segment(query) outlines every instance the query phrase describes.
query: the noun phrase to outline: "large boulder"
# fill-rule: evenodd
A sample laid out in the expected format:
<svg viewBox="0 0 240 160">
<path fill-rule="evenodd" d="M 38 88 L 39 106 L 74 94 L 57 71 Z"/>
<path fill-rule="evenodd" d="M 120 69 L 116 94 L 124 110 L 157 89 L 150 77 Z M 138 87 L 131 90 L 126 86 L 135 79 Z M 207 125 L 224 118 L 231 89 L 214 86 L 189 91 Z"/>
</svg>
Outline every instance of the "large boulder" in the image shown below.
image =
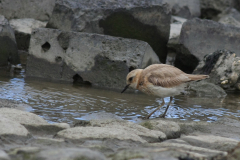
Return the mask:
<svg viewBox="0 0 240 160">
<path fill-rule="evenodd" d="M 19 50 L 28 50 L 30 41 L 31 33 L 33 29 L 39 28 L 43 28 L 45 27 L 47 22 L 43 22 L 33 19 L 29 18 L 26 18 L 22 19 L 11 19 L 9 22 L 11 27 L 14 29 L 15 33 L 16 40 L 17 44 Z"/>
<path fill-rule="evenodd" d="M 217 51 L 207 55 L 205 57 L 199 64 L 193 73 L 198 74 L 207 74 L 211 77 L 210 78 L 205 80 L 205 81 L 213 83 L 220 86 L 225 89 L 230 90 L 240 90 L 240 80 L 239 76 L 240 68 L 240 57 L 236 57 L 236 54 L 230 51 L 226 50 L 217 50 Z"/>
<path fill-rule="evenodd" d="M 176 55 L 176 61 L 179 63 L 175 66 L 186 66 L 190 67 L 194 70 L 197 66 L 199 61 L 203 59 L 206 54 L 212 53 L 219 49 L 227 49 L 232 51 L 236 53 L 236 55 L 240 56 L 240 47 L 239 43 L 240 39 L 240 28 L 235 27 L 226 25 L 216 22 L 209 20 L 203 20 L 197 18 L 187 21 L 183 24 L 179 40 L 179 43 L 181 46 L 179 50 L 180 53 Z M 184 68 L 178 67 L 184 70 Z"/>
<path fill-rule="evenodd" d="M 0 15 L 0 66 L 8 65 L 8 61 L 9 62 L 13 64 L 17 64 L 20 63 L 15 37 L 13 29 L 10 26 L 8 21 L 4 16 Z"/>
<path fill-rule="evenodd" d="M 43 1 L 35 0 L 1 0 L 0 5 L 0 14 L 4 15 L 7 19 L 12 19 L 27 18 L 31 18 L 43 21 L 48 21 L 52 13 L 54 5 L 55 5 L 55 0 L 41 0 Z"/>
<path fill-rule="evenodd" d="M 68 32 L 52 29 L 41 29 L 34 30 L 31 36 L 29 54 L 26 71 L 26 77 L 34 77 L 60 81 L 73 82 L 73 80 L 89 83 L 95 86 L 111 88 L 122 89 L 125 85 L 126 74 L 133 69 L 140 68 L 144 68 L 149 65 L 155 63 L 159 63 L 158 57 L 147 43 L 142 41 L 117 37 L 113 37 L 104 35 L 75 32 Z"/>
<path fill-rule="evenodd" d="M 65 31 L 73 31 L 93 33 L 104 34 L 119 37 L 129 38 L 141 40 L 148 42 L 149 44 L 157 54 L 162 62 L 164 63 L 166 59 L 167 49 L 167 45 L 169 34 L 170 23 L 171 13 L 168 5 L 164 4 L 160 2 L 144 0 L 137 2 L 133 0 L 120 0 L 116 1 L 108 0 L 102 0 L 98 1 L 94 0 L 57 0 L 54 8 L 53 13 L 47 25 L 48 28 L 52 28 L 59 29 Z"/>
</svg>

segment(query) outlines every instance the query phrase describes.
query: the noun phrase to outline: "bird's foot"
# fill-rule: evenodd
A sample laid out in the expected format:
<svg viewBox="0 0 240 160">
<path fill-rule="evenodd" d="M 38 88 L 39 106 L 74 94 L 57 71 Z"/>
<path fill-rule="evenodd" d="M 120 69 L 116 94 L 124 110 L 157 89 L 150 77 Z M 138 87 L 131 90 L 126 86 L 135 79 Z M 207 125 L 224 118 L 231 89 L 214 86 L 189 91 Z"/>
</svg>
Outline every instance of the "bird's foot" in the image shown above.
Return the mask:
<svg viewBox="0 0 240 160">
<path fill-rule="evenodd" d="M 159 118 L 165 118 L 165 114 L 161 115 L 160 114 Z"/>
<path fill-rule="evenodd" d="M 146 116 L 146 117 L 141 118 L 144 120 L 150 119 L 149 118 L 150 116 Z"/>
</svg>

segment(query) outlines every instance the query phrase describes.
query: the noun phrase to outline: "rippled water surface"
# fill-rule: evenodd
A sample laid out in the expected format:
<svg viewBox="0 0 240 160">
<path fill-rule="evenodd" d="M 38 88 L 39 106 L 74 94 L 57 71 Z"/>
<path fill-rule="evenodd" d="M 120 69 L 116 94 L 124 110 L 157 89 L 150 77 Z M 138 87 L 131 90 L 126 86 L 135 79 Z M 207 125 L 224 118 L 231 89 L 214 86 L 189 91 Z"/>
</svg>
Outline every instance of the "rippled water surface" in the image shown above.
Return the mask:
<svg viewBox="0 0 240 160">
<path fill-rule="evenodd" d="M 84 117 L 91 113 L 98 112 L 109 112 L 117 115 L 125 119 L 133 121 L 136 117 L 145 116 L 156 108 L 163 101 L 159 98 L 145 95 L 139 92 L 122 94 L 116 91 L 97 89 L 89 87 L 77 86 L 70 84 L 63 84 L 39 81 L 30 81 L 20 77 L 21 78 L 5 77 L 0 77 L 0 98 L 12 100 L 27 104 L 32 107 L 29 111 L 39 115 L 50 122 L 66 122 L 71 124 L 80 119 L 84 119 Z M 223 116 L 229 116 L 240 117 L 240 93 L 229 93 L 227 97 L 223 98 L 212 98 L 208 97 L 202 98 L 191 96 L 175 96 L 174 100 L 167 113 L 167 118 L 177 118 L 182 120 L 205 121 L 214 121 Z M 166 107 L 163 107 L 151 117 L 156 117 L 163 113 Z M 165 102 L 169 102 L 169 98 L 165 98 Z"/>
</svg>

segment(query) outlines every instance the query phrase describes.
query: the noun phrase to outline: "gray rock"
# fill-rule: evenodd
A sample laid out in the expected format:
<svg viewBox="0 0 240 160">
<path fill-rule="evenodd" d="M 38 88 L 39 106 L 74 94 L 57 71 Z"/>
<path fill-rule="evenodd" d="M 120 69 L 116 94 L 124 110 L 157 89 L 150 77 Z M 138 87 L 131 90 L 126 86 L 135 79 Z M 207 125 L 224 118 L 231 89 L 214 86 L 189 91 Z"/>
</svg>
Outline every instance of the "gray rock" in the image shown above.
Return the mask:
<svg viewBox="0 0 240 160">
<path fill-rule="evenodd" d="M 38 153 L 41 149 L 38 147 L 26 147 L 24 146 L 22 147 L 12 149 L 9 153 L 11 155 L 19 155 L 21 154 L 27 156 L 25 155 L 29 155 L 29 158 L 27 159 L 30 159 L 34 157 L 30 154 L 33 154 Z"/>
<path fill-rule="evenodd" d="M 1 47 L 0 54 L 0 66 L 4 66 L 8 65 L 8 61 L 9 62 L 13 64 L 17 64 L 20 63 L 19 57 L 18 55 L 17 46 L 13 29 L 10 26 L 8 21 L 4 16 L 0 15 L 0 49 Z"/>
<path fill-rule="evenodd" d="M 149 142 L 159 142 L 165 139 L 166 139 L 166 135 L 160 131 L 150 130 L 135 123 L 123 120 L 116 120 L 111 119 L 107 120 L 91 120 L 90 122 L 90 126 L 86 127 L 77 127 L 68 129 L 61 131 L 57 134 L 57 137 L 70 139 L 74 140 L 78 140 L 82 141 L 86 139 L 95 139 L 97 140 L 105 138 L 104 139 L 127 141 L 132 141 L 144 143 Z"/>
<path fill-rule="evenodd" d="M 219 98 L 221 97 L 225 97 L 227 94 L 221 87 L 212 83 L 210 83 L 205 81 L 201 81 L 199 82 L 192 82 L 189 84 L 189 88 L 191 92 L 192 91 L 199 97 L 204 97 L 202 96 L 211 97 L 215 97 Z"/>
<path fill-rule="evenodd" d="M 226 10 L 221 14 L 217 16 L 220 17 L 218 21 L 219 22 L 224 24 L 231 25 L 236 27 L 240 27 L 240 12 L 238 11 L 234 8 L 231 8 Z"/>
<path fill-rule="evenodd" d="M 207 130 L 208 128 L 208 133 L 213 134 L 211 135 L 216 135 L 218 136 L 231 138 L 235 140 L 240 141 L 240 134 L 239 136 L 240 130 L 240 124 L 239 122 L 240 120 L 235 118 L 236 119 L 233 119 L 224 117 L 219 119 L 215 122 L 210 125 L 206 126 Z"/>
<path fill-rule="evenodd" d="M 43 22 L 33 19 L 29 18 L 26 18 L 22 19 L 12 19 L 9 21 L 10 25 L 14 30 L 15 31 L 15 35 L 17 44 L 19 50 L 28 50 L 30 41 L 31 33 L 33 29 L 40 28 L 44 28 L 46 26 L 47 22 Z"/>
<path fill-rule="evenodd" d="M 43 160 L 41 159 L 48 160 L 52 160 L 67 159 L 65 160 L 76 159 L 93 160 L 104 160 L 106 159 L 104 155 L 96 151 L 93 151 L 89 149 L 71 148 L 60 148 L 58 149 L 52 149 L 44 150 L 35 155 L 35 159 L 38 160 Z"/>
<path fill-rule="evenodd" d="M 181 134 L 183 134 L 188 135 L 196 132 L 209 133 L 210 133 L 210 131 L 209 127 L 210 123 L 201 121 L 197 122 L 193 121 L 192 122 L 186 121 L 179 121 L 177 122 L 179 125 L 181 130 Z"/>
<path fill-rule="evenodd" d="M 236 0 L 210 0 L 212 1 L 206 0 L 200 0 L 201 4 L 201 18 L 208 19 L 216 19 L 217 15 L 222 12 L 227 8 L 231 8 L 234 7 L 234 1 Z"/>
<path fill-rule="evenodd" d="M 229 138 L 222 137 L 208 134 L 203 134 L 199 133 L 201 134 L 197 134 L 185 136 L 181 137 L 181 139 L 194 146 L 198 146 L 199 147 L 212 149 L 214 150 L 227 151 L 236 147 L 239 142 L 239 141 Z"/>
<path fill-rule="evenodd" d="M 240 90 L 239 72 L 240 70 L 240 57 L 236 57 L 236 54 L 230 51 L 226 50 L 217 50 L 217 51 L 207 55 L 204 57 L 203 61 L 201 61 L 197 67 L 194 72 L 196 74 L 207 74 L 211 77 L 205 81 L 213 83 L 220 86 L 224 89 L 229 90 Z"/>
<path fill-rule="evenodd" d="M 76 142 L 79 141 L 83 141 L 88 139 L 92 139 L 99 140 L 105 139 L 125 141 L 129 141 L 142 143 L 146 143 L 147 141 L 143 139 L 134 133 L 127 131 L 126 130 L 122 128 L 104 127 L 74 127 L 76 128 L 72 128 L 68 129 L 58 132 L 56 137 L 61 138 L 65 138 Z"/>
<path fill-rule="evenodd" d="M 2 14 L 8 19 L 16 19 L 27 18 L 31 18 L 43 21 L 48 21 L 52 13 L 54 5 L 55 5 L 55 0 L 43 0 L 40 2 L 37 0 L 17 0 L 19 1 L 13 0 L 1 0 L 0 6 L 1 14 Z"/>
<path fill-rule="evenodd" d="M 63 139 L 56 139 L 44 137 L 37 137 L 35 138 L 30 140 L 27 142 L 32 144 L 32 146 L 36 146 L 40 147 L 44 146 L 45 147 L 52 147 L 50 148 L 57 147 L 61 147 L 66 146 L 66 141 Z M 69 146 L 71 146 L 70 144 Z"/>
<path fill-rule="evenodd" d="M 240 56 L 240 46 L 238 45 L 240 34 L 240 28 L 224 25 L 217 22 L 212 21 L 208 20 L 203 20 L 196 18 L 192 20 L 189 20 L 183 24 L 179 41 L 180 45 L 182 45 L 181 49 L 181 53 L 187 56 L 187 55 L 191 55 L 195 56 L 198 60 L 202 60 L 206 54 L 212 53 L 213 52 L 219 49 L 228 49 L 235 52 L 236 54 Z M 198 37 L 197 39 L 195 38 Z"/>
<path fill-rule="evenodd" d="M 166 150 L 168 149 L 156 148 L 152 149 L 146 148 L 128 148 L 130 149 L 125 149 L 120 151 L 113 155 L 113 160 L 178 160 L 177 156 L 173 154 L 173 152 Z"/>
<path fill-rule="evenodd" d="M 185 22 L 183 25 L 180 37 L 180 41 L 179 43 L 183 45 L 183 53 L 188 54 L 186 53 L 192 54 L 198 58 L 199 60 L 203 59 L 205 55 L 213 52 L 217 50 L 222 48 L 224 49 L 228 49 L 233 51 L 236 50 L 236 54 L 240 56 L 240 52 L 238 52 L 238 45 L 236 45 L 238 36 L 239 28 L 228 26 L 212 21 L 208 20 L 195 19 Z M 237 36 L 234 38 L 231 38 L 233 34 Z M 195 38 L 197 33 L 198 39 Z M 212 31 L 214 28 L 214 32 Z"/>
<path fill-rule="evenodd" d="M 72 32 L 64 32 L 59 30 L 49 29 L 38 29 L 33 32 L 31 37 L 28 61 L 26 71 L 26 76 L 46 79 L 51 80 L 71 82 L 75 79 L 74 81 L 79 81 L 83 83 L 90 83 L 95 86 L 110 88 L 121 89 L 125 86 L 126 82 L 125 83 L 126 76 L 130 70 L 137 68 L 144 68 L 150 64 L 159 63 L 158 57 L 147 43 L 142 41 L 121 38 L 95 34 Z"/>
<path fill-rule="evenodd" d="M 183 157 L 181 158 L 187 157 L 190 159 L 200 159 L 213 157 L 220 154 L 223 155 L 227 155 L 227 152 L 217 150 L 206 148 L 199 147 L 187 144 L 183 144 L 177 143 L 172 142 L 172 140 L 168 140 L 162 143 L 156 143 L 148 144 L 148 146 L 159 148 L 159 151 L 163 150 L 164 152 L 164 149 L 167 150 L 174 152 L 171 154 L 177 157 Z"/>
<path fill-rule="evenodd" d="M 35 114 L 24 111 L 19 110 L 10 108 L 0 108 L 0 115 L 4 117 L 6 117 L 11 120 L 22 124 L 48 124 L 48 122 L 39 116 L 35 115 Z"/>
<path fill-rule="evenodd" d="M 201 13 L 200 10 L 200 1 L 202 0 L 158 0 L 154 2 L 156 3 L 157 1 L 158 3 L 160 2 L 169 4 L 171 9 L 172 9 L 172 15 L 176 15 L 181 17 L 188 18 L 199 17 Z"/>
<path fill-rule="evenodd" d="M 52 28 L 59 29 L 65 31 L 73 31 L 93 33 L 104 34 L 114 36 L 141 40 L 147 42 L 153 49 L 159 57 L 162 63 L 164 63 L 166 59 L 167 49 L 166 45 L 168 41 L 171 15 L 169 7 L 166 5 L 161 3 L 161 1 L 155 1 L 143 0 L 139 1 L 133 0 L 120 0 L 116 1 L 108 0 L 57 0 L 54 8 L 53 13 L 47 25 L 48 28 Z"/>
<path fill-rule="evenodd" d="M 168 139 L 175 138 L 179 138 L 181 134 L 180 131 L 180 127 L 176 122 L 165 120 L 161 120 L 155 119 L 153 120 L 144 121 L 141 123 L 139 123 L 143 126 L 149 129 L 154 130 L 158 130 L 166 134 L 166 135 Z"/>
<path fill-rule="evenodd" d="M 0 160 L 10 160 L 10 158 L 6 152 L 2 150 L 0 150 Z"/>
<path fill-rule="evenodd" d="M 58 132 L 64 129 L 70 128 L 70 125 L 65 123 L 56 123 L 50 124 L 45 120 L 39 116 L 28 112 L 15 109 L 5 108 L 0 108 L 0 115 L 7 118 L 19 123 L 23 125 L 30 133 L 40 135 L 54 135 Z"/>
<path fill-rule="evenodd" d="M 30 124 L 32 123 L 25 124 L 27 123 L 23 124 L 31 134 L 43 136 L 50 135 L 52 136 L 56 134 L 60 131 L 65 129 L 70 128 L 70 125 L 65 123 L 58 123 L 48 124 L 42 123 L 44 124 L 40 123 L 34 123 Z"/>
<path fill-rule="evenodd" d="M 114 131 L 114 128 L 122 129 L 130 133 L 136 134 L 137 135 L 145 140 L 149 142 L 158 142 L 166 139 L 166 135 L 160 130 L 152 130 L 144 127 L 140 125 L 136 124 L 135 123 L 124 120 L 118 120 L 108 119 L 110 120 L 104 119 L 106 120 L 91 120 L 90 122 L 91 126 L 100 127 L 106 127 L 113 128 Z"/>
<path fill-rule="evenodd" d="M 1 140 L 5 141 L 8 143 L 9 140 L 14 141 L 24 141 L 28 139 L 30 135 L 26 128 L 19 123 L 11 120 L 2 116 L 0 116 L 0 132 Z"/>
</svg>

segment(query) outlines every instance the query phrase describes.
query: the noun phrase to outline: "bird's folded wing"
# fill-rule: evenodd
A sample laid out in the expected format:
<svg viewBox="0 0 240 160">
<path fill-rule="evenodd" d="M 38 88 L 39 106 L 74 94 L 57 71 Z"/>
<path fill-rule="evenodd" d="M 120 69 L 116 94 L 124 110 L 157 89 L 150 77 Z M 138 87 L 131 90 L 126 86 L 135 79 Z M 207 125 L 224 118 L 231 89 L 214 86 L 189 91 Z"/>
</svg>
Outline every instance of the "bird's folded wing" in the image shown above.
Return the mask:
<svg viewBox="0 0 240 160">
<path fill-rule="evenodd" d="M 168 88 L 180 85 L 180 84 L 185 83 L 191 81 L 191 80 L 192 79 L 188 78 L 187 74 L 178 69 L 174 67 L 168 66 L 165 67 L 157 68 L 153 70 L 147 74 L 146 75 L 146 80 L 154 85 L 163 87 Z"/>
</svg>

